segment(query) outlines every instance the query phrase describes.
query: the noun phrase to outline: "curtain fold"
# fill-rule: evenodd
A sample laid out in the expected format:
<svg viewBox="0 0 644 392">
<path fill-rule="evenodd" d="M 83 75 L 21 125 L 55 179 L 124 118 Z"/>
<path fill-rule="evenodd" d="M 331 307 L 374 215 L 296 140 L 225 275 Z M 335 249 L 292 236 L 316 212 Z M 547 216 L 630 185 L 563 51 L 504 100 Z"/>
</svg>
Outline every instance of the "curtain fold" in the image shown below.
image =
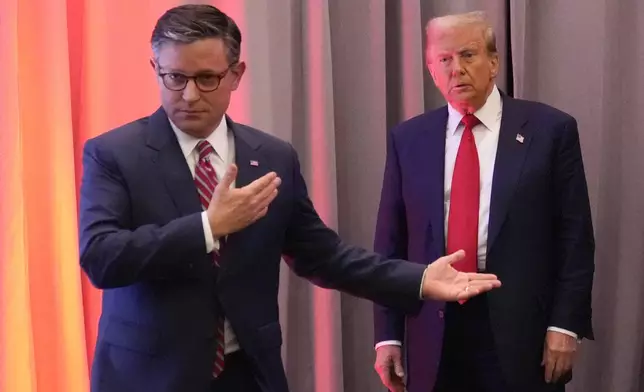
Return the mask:
<svg viewBox="0 0 644 392">
<path fill-rule="evenodd" d="M 29 305 L 28 272 L 26 262 L 24 212 L 21 159 L 19 153 L 21 146 L 20 135 L 16 132 L 0 132 L 0 188 L 3 192 L 0 204 L 0 291 L 0 390 L 32 390 L 35 383 L 35 375 L 33 371 L 33 346 L 31 332 L 31 314 L 22 310 Z M 5 130 L 15 129 L 20 125 L 18 100 L 13 96 L 17 93 L 18 47 L 16 36 L 18 32 L 17 1 L 7 1 L 3 6 L 4 21 L 0 25 L 0 35 L 6 39 L 0 39 L 0 58 L 5 59 L 2 66 L 4 72 L 0 72 L 0 85 L 5 87 L 0 89 L 0 129 Z"/>
<path fill-rule="evenodd" d="M 13 81 L 3 85 L 2 108 L 9 108 L 2 127 L 8 135 L 0 144 L 0 154 L 3 158 L 2 183 L 3 204 L 1 241 L 3 252 L 2 292 L 3 302 L 3 332 L 0 339 L 3 367 L 0 383 L 3 390 L 42 390 L 81 391 L 87 388 L 87 362 L 83 325 L 83 308 L 77 260 L 76 208 L 73 135 L 71 131 L 70 91 L 66 9 L 64 0 L 42 3 L 33 1 L 3 2 L 3 10 L 11 16 L 10 29 L 3 40 L 3 58 L 9 59 L 4 75 Z"/>
</svg>

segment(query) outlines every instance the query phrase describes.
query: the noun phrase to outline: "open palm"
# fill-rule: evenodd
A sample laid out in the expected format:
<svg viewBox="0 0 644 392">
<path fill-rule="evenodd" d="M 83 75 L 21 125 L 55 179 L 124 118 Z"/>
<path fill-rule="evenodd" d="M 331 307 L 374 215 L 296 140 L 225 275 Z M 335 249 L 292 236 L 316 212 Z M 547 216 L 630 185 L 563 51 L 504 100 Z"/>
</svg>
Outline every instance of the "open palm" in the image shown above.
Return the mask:
<svg viewBox="0 0 644 392">
<path fill-rule="evenodd" d="M 424 298 L 446 301 L 460 301 L 465 300 L 482 293 L 500 287 L 501 283 L 495 275 L 491 274 L 469 273 L 461 272 L 453 268 L 452 264 L 464 258 L 465 252 L 461 250 L 450 255 L 442 257 L 430 264 L 427 268 L 425 278 L 423 285 L 423 294 Z"/>
</svg>

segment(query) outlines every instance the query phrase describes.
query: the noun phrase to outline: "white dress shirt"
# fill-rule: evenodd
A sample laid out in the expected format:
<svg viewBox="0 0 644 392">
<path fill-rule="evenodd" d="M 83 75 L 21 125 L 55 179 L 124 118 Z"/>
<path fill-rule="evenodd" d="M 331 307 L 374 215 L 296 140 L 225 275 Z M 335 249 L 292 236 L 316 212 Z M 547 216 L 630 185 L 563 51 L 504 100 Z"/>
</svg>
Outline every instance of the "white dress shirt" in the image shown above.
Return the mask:
<svg viewBox="0 0 644 392">
<path fill-rule="evenodd" d="M 211 134 L 205 138 L 213 147 L 215 152 L 210 154 L 209 158 L 219 181 L 223 178 L 225 172 L 229 165 L 235 161 L 234 139 L 233 134 L 228 128 L 225 120 L 223 117 L 221 122 Z M 196 165 L 198 164 L 199 155 L 196 145 L 203 139 L 196 138 L 181 131 L 175 124 L 170 121 L 171 126 L 176 135 L 183 154 L 187 162 L 194 179 Z M 205 239 L 205 248 L 207 253 L 211 253 L 214 249 L 218 249 L 219 245 L 219 241 L 214 240 L 206 212 L 205 211 L 201 214 Z M 224 322 L 225 340 L 225 354 L 239 350 L 239 345 L 231 326 L 226 318 Z"/>
<path fill-rule="evenodd" d="M 502 100 L 498 90 L 495 85 L 484 105 L 473 114 L 482 122 L 473 128 L 473 133 L 479 157 L 480 175 L 480 194 L 479 217 L 477 260 L 479 270 L 485 271 L 487 251 L 487 243 L 493 174 L 501 125 L 502 113 Z M 448 104 L 448 119 L 446 128 L 445 151 L 444 200 L 444 230 L 447 235 L 452 180 L 457 153 L 464 130 L 464 125 L 460 123 L 464 115 Z M 548 330 L 560 332 L 578 338 L 575 333 L 556 327 L 549 327 Z M 399 341 L 392 340 L 376 343 L 376 348 L 385 345 L 402 345 Z"/>
</svg>

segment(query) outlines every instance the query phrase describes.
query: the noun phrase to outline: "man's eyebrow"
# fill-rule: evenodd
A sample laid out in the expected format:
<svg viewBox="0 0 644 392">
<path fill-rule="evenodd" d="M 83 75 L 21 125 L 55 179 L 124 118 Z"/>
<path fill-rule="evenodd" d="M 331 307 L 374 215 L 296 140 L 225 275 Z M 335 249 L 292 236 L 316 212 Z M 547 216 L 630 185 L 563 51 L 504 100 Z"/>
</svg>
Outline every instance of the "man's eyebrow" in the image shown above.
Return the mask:
<svg viewBox="0 0 644 392">
<path fill-rule="evenodd" d="M 159 65 L 159 69 L 165 71 L 163 72 L 172 73 L 176 73 L 184 75 L 188 75 L 189 74 L 184 71 L 179 69 L 171 68 L 167 68 Z M 218 75 L 224 71 L 218 73 L 213 70 L 209 69 L 202 69 L 194 73 L 194 75 Z"/>
</svg>

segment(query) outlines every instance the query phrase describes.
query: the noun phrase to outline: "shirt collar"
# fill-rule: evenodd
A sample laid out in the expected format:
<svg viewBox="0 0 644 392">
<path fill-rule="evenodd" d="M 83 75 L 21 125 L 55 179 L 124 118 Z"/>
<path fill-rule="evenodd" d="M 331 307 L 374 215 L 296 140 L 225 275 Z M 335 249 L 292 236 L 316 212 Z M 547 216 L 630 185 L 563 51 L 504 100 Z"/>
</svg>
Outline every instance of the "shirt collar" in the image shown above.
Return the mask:
<svg viewBox="0 0 644 392">
<path fill-rule="evenodd" d="M 202 140 L 207 140 L 213 147 L 217 155 L 225 162 L 227 158 L 228 152 L 227 125 L 224 116 L 218 125 L 212 133 L 204 139 L 197 138 L 182 131 L 170 120 L 169 121 L 172 128 L 175 133 L 183 154 L 187 158 L 195 149 L 198 143 Z"/>
<path fill-rule="evenodd" d="M 502 102 L 499 90 L 495 84 L 493 89 L 483 106 L 474 113 L 474 114 L 488 130 L 494 130 L 494 125 L 498 120 L 501 114 Z M 463 114 L 456 110 L 452 105 L 448 103 L 448 116 L 447 131 L 452 135 L 454 135 L 463 118 Z"/>
</svg>

